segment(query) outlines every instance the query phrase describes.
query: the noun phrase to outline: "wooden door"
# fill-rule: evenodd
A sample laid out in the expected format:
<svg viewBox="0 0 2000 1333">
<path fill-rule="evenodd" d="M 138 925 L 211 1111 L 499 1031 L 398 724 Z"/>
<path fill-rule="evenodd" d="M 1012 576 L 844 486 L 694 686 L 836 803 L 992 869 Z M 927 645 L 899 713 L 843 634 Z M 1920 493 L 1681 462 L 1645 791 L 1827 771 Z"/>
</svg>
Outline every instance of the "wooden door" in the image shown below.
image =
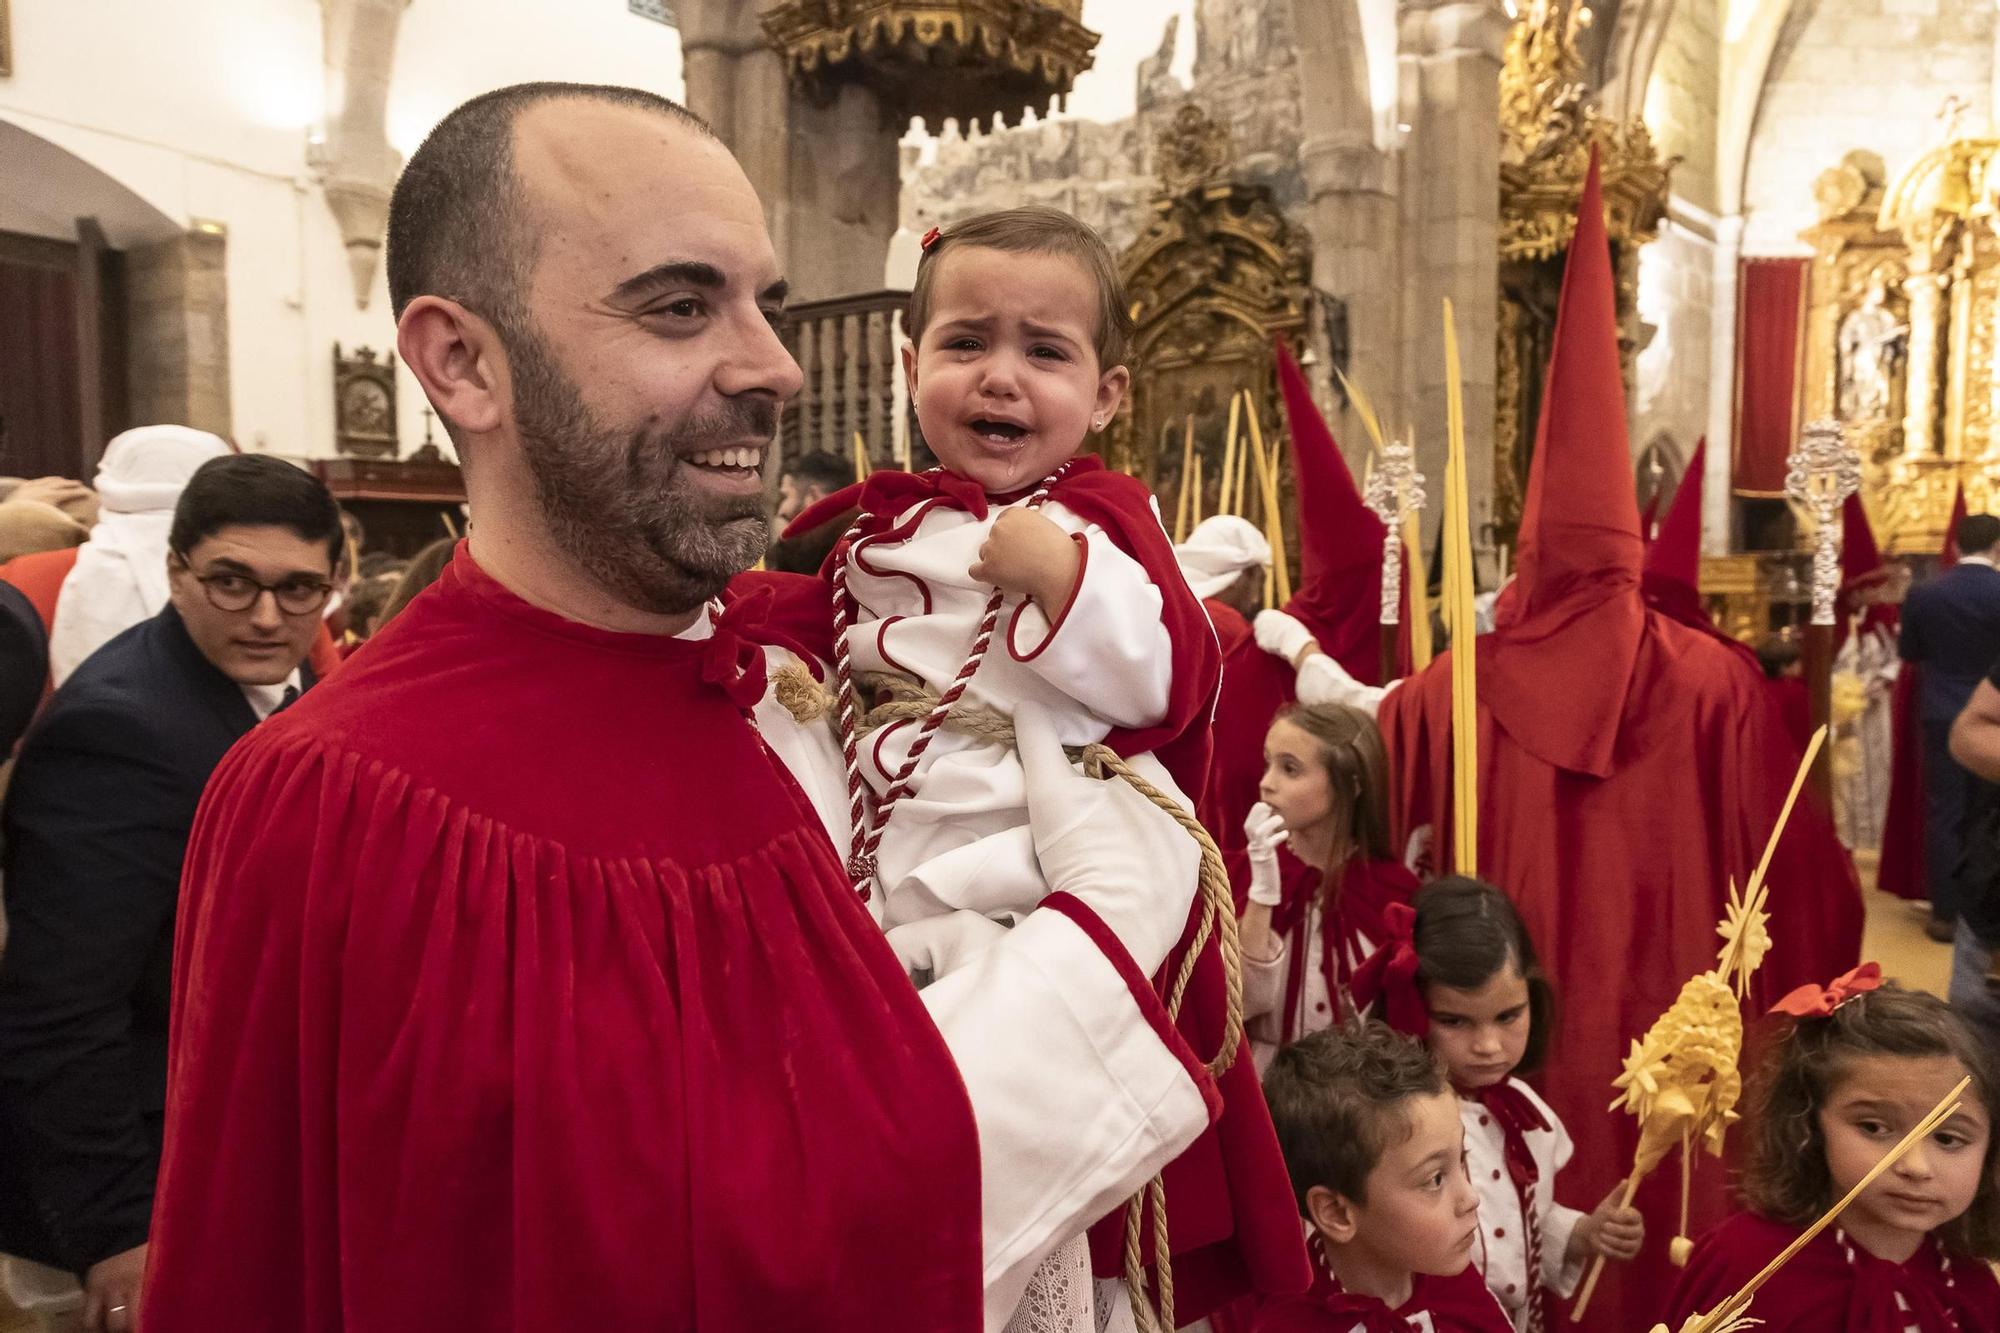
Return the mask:
<svg viewBox="0 0 2000 1333">
<path fill-rule="evenodd" d="M 34 477 L 46 475 L 83 476 L 80 345 L 78 335 L 78 246 L 69 243 L 0 232 L 0 475 Z"/>
</svg>

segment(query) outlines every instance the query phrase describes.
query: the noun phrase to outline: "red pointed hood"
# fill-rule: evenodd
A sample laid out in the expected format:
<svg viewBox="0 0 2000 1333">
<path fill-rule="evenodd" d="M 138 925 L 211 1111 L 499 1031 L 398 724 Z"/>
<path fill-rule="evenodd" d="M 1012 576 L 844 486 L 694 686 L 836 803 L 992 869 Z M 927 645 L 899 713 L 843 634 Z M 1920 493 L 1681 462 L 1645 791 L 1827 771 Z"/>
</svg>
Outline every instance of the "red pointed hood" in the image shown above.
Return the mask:
<svg viewBox="0 0 2000 1333">
<path fill-rule="evenodd" d="M 1517 744 L 1557 768 L 1601 777 L 1608 775 L 1646 617 L 1639 593 L 1643 551 L 1629 446 L 1612 268 L 1603 214 L 1598 162 L 1594 150 L 1568 255 L 1517 550 L 1517 587 L 1502 603 L 1501 623 L 1481 652 L 1479 697 Z M 1559 701 L 1551 696 L 1550 681 L 1564 681 Z"/>
<path fill-rule="evenodd" d="M 1381 571 L 1385 525 L 1366 505 L 1330 429 L 1313 402 L 1307 380 L 1283 339 L 1276 343 L 1277 367 L 1296 480 L 1301 568 L 1300 584 L 1285 609 L 1309 627 L 1322 648 L 1360 681 L 1375 682 L 1380 675 L 1379 620 Z"/>
<path fill-rule="evenodd" d="M 1648 585 L 1658 580 L 1677 582 L 1698 590 L 1706 442 L 1704 438 L 1697 446 L 1689 462 L 1656 538 L 1645 554 L 1643 570 Z"/>
<path fill-rule="evenodd" d="M 1890 573 L 1882 558 L 1859 493 L 1849 495 L 1843 503 L 1842 517 L 1841 582 L 1837 640 L 1844 643 L 1854 611 L 1860 607 L 1862 597 L 1880 585 Z M 1899 624 L 1900 612 L 1897 606 L 1877 603 L 1867 607 L 1864 628 L 1882 628 L 1893 632 Z"/>
<path fill-rule="evenodd" d="M 1968 514 L 1962 483 L 1955 490 L 1953 504 L 1944 538 L 1939 565 L 1940 570 L 1952 568 L 1960 561 L 1957 540 L 1961 523 Z"/>
</svg>

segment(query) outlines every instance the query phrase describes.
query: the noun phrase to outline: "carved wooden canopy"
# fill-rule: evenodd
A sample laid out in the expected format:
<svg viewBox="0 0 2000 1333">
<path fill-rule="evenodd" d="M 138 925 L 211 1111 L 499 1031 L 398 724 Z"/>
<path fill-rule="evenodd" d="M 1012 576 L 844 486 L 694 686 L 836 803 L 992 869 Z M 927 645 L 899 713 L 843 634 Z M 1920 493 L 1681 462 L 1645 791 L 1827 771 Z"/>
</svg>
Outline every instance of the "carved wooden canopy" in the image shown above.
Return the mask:
<svg viewBox="0 0 2000 1333">
<path fill-rule="evenodd" d="M 967 123 L 998 112 L 1046 108 L 1051 98 L 1067 95 L 1077 75 L 1091 67 L 1098 35 L 1082 25 L 1080 0 L 787 0 L 761 17 L 766 36 L 785 61 L 794 83 L 816 100 L 827 100 L 843 83 L 866 83 L 895 117 L 922 116 L 934 129 L 950 116 Z"/>
<path fill-rule="evenodd" d="M 1233 159 L 1226 130 L 1189 103 L 1161 135 L 1155 160 L 1163 189 L 1153 202 L 1153 218 L 1121 258 L 1121 274 L 1137 327 L 1131 411 L 1121 413 L 1113 434 L 1111 462 L 1156 484 L 1178 488 L 1187 419 L 1193 417 L 1206 480 L 1219 478 L 1229 400 L 1241 388 L 1254 393 L 1268 443 L 1282 437 L 1276 406 L 1273 342 L 1276 335 L 1296 336 L 1304 325 L 1310 292 L 1308 236 L 1287 223 L 1267 188 L 1229 180 Z"/>
</svg>

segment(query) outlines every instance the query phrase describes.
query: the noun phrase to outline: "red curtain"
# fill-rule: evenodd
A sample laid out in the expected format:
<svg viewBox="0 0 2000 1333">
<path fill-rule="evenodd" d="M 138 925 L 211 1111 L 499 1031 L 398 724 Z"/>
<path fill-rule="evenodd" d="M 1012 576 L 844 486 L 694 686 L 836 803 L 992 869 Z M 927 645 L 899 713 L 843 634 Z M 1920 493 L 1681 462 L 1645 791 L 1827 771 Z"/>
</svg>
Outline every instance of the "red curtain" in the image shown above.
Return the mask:
<svg viewBox="0 0 2000 1333">
<path fill-rule="evenodd" d="M 1739 496 L 1782 496 L 1787 457 L 1797 439 L 1805 307 L 1809 258 L 1759 258 L 1739 261 L 1736 367 L 1734 489 Z"/>
</svg>

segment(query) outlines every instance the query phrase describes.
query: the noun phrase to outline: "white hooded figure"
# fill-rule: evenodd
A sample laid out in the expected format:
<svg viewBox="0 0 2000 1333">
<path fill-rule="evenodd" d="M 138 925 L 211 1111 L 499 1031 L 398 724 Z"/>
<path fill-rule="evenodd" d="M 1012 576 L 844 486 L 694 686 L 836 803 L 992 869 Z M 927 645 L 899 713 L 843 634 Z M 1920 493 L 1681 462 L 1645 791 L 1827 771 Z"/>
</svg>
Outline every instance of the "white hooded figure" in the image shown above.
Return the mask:
<svg viewBox="0 0 2000 1333">
<path fill-rule="evenodd" d="M 1174 555 L 1191 589 L 1201 600 L 1217 596 L 1250 569 L 1268 569 L 1272 559 L 1271 545 L 1265 535 L 1250 521 L 1234 515 L 1215 515 L 1199 523 L 1184 542 L 1174 547 Z"/>
<path fill-rule="evenodd" d="M 203 463 L 233 452 L 226 442 L 214 434 L 178 425 L 154 425 L 127 430 L 109 441 L 93 483 L 100 497 L 100 517 L 60 590 L 50 637 L 50 661 L 52 680 L 57 687 L 92 653 L 121 632 L 159 613 L 169 599 L 167 556 L 173 513 L 183 488 Z"/>
</svg>

